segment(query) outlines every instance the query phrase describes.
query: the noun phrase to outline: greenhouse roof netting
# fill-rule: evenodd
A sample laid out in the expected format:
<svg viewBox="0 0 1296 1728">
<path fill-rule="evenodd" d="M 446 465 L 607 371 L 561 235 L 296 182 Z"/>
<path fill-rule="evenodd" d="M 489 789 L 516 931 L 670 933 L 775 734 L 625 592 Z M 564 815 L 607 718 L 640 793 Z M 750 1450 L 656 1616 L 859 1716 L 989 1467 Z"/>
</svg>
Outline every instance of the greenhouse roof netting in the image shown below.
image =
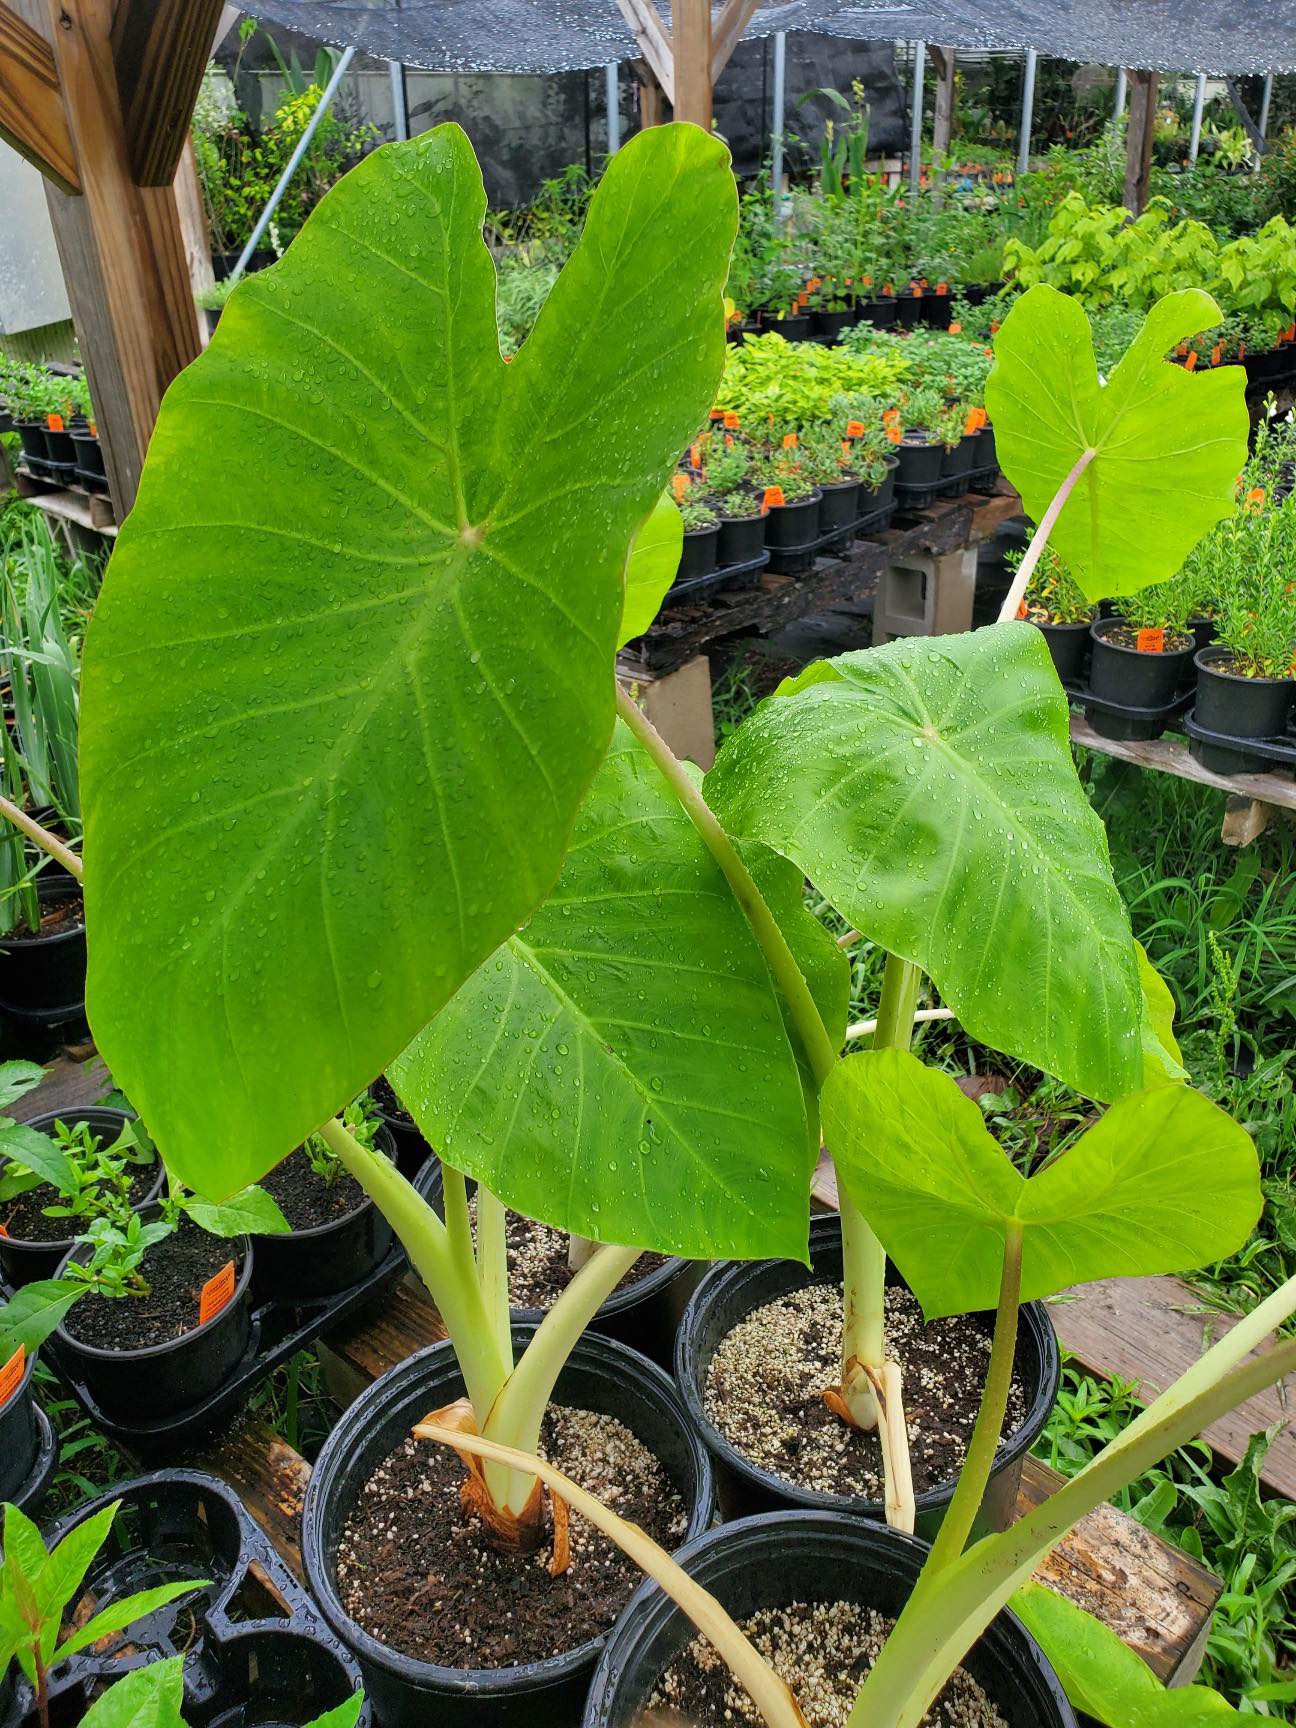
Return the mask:
<svg viewBox="0 0 1296 1728">
<path fill-rule="evenodd" d="M 1107 65 L 1234 74 L 1296 69 L 1296 0 L 933 0 L 886 5 L 846 0 L 774 0 L 759 7 L 745 34 L 759 37 L 786 30 L 804 30 L 866 40 L 922 39 L 974 49 L 1015 50 L 1033 47 L 1043 54 Z M 250 0 L 245 11 L 335 45 L 351 45 L 376 56 L 431 70 L 458 72 L 558 72 L 638 57 L 639 50 L 615 0 Z"/>
</svg>

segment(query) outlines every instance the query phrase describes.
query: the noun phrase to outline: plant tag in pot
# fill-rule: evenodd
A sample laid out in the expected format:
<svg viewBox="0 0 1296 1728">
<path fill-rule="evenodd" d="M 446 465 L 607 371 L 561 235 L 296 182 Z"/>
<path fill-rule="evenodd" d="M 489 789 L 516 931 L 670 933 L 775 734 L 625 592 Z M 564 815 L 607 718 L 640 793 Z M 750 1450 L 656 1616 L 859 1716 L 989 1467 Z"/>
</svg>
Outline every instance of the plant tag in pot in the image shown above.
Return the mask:
<svg viewBox="0 0 1296 1728">
<path fill-rule="evenodd" d="M 235 1265 L 232 1259 L 205 1283 L 200 1294 L 199 1325 L 205 1324 L 216 1317 L 231 1301 L 235 1288 Z"/>
<path fill-rule="evenodd" d="M 1162 653 L 1165 648 L 1164 630 L 1160 627 L 1152 628 L 1139 628 L 1136 638 L 1136 646 L 1138 651 L 1144 653 Z"/>
<path fill-rule="evenodd" d="M 0 1371 L 0 1408 L 6 1405 L 22 1381 L 26 1364 L 26 1353 L 24 1345 L 20 1344 Z"/>
</svg>

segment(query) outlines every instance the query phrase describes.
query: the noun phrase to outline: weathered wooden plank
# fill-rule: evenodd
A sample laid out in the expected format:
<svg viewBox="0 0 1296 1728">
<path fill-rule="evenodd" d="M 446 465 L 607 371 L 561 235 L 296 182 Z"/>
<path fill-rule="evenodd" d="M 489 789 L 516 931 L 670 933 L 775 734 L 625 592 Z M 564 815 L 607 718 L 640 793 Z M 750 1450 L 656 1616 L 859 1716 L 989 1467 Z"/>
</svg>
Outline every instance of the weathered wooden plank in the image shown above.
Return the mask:
<svg viewBox="0 0 1296 1728">
<path fill-rule="evenodd" d="M 117 0 L 111 39 L 128 158 L 134 183 L 141 186 L 166 187 L 173 180 L 188 133 L 195 103 L 223 9 L 223 0 Z"/>
<path fill-rule="evenodd" d="M 719 78 L 756 10 L 759 0 L 725 0 L 722 11 L 713 18 L 711 36 L 711 78 L 713 86 Z"/>
<path fill-rule="evenodd" d="M 1136 218 L 1142 214 L 1148 199 L 1153 153 L 1153 140 L 1156 117 L 1159 74 L 1156 70 L 1132 69 L 1128 71 L 1129 87 L 1129 110 L 1123 204 Z"/>
<path fill-rule="evenodd" d="M 1139 1382 L 1141 1399 L 1147 1403 L 1194 1364 L 1209 1346 L 1232 1330 L 1236 1318 L 1205 1308 L 1199 1295 L 1176 1276 L 1109 1279 L 1081 1287 L 1049 1305 L 1060 1341 L 1091 1373 Z M 1261 1476 L 1266 1488 L 1296 1500 L 1296 1432 L 1290 1424 L 1296 1411 L 1296 1375 L 1285 1382 L 1249 1400 L 1208 1428 L 1203 1437 L 1219 1457 L 1236 1463 L 1244 1457 L 1250 1436 L 1276 1424 L 1287 1423 L 1270 1447 Z"/>
<path fill-rule="evenodd" d="M 238 1495 L 296 1577 L 303 1578 L 300 1546 L 301 1514 L 311 1465 L 263 1420 L 250 1417 L 235 1425 L 233 1430 L 184 1459 L 187 1467 L 208 1471 L 229 1485 Z"/>
<path fill-rule="evenodd" d="M 1254 801 L 1296 810 L 1296 779 L 1290 774 L 1277 771 L 1233 777 L 1217 774 L 1201 765 L 1190 753 L 1187 743 L 1182 738 L 1166 737 L 1149 741 L 1130 741 L 1109 739 L 1096 734 L 1083 714 L 1073 711 L 1071 715 L 1071 741 L 1094 751 L 1149 769 L 1197 782 Z"/>
<path fill-rule="evenodd" d="M 711 0 L 671 0 L 672 27 L 671 36 L 674 69 L 673 106 L 675 120 L 694 123 L 709 132 L 712 124 L 712 33 Z"/>
<path fill-rule="evenodd" d="M 87 1062 L 76 1062 L 62 1056 L 47 1065 L 45 1076 L 38 1086 L 18 1100 L 11 1108 L 16 1119 L 24 1121 L 47 1112 L 64 1112 L 96 1104 L 111 1084 L 109 1072 L 96 1055 Z"/>
<path fill-rule="evenodd" d="M 35 28 L 0 0 L 0 136 L 66 194 L 80 192 L 80 179 L 60 87 L 57 64 L 50 45 Z"/>
<path fill-rule="evenodd" d="M 634 35 L 653 78 L 668 100 L 674 101 L 674 61 L 670 34 L 653 0 L 617 0 L 618 7 Z M 644 119 L 644 125 L 660 123 L 660 113 L 651 121 Z"/>
</svg>

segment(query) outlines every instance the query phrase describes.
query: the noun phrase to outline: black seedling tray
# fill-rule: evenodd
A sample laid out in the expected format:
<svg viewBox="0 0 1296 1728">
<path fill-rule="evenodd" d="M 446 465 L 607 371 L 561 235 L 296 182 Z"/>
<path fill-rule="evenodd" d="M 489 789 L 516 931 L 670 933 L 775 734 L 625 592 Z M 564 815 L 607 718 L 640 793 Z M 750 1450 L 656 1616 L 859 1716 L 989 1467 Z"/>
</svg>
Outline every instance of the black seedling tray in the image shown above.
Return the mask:
<svg viewBox="0 0 1296 1728">
<path fill-rule="evenodd" d="M 674 599 L 707 591 L 723 585 L 755 586 L 759 580 L 759 573 L 769 565 L 770 555 L 767 549 L 753 559 L 725 566 L 719 566 L 712 572 L 673 583 L 662 600 L 664 608 Z"/>
<path fill-rule="evenodd" d="M 831 553 L 852 539 L 863 536 L 887 525 L 897 509 L 897 501 L 892 502 L 818 537 L 811 541 L 787 547 L 771 548 L 768 555 L 774 573 L 789 575 L 804 574 L 812 565 L 815 557 L 821 553 Z"/>
<path fill-rule="evenodd" d="M 34 1517 L 44 1497 L 58 1462 L 59 1452 L 59 1439 L 51 1421 L 42 1408 L 36 1403 L 34 1413 L 38 1437 L 37 1457 L 31 1472 L 22 1486 L 12 1497 L 13 1503 L 30 1517 Z"/>
<path fill-rule="evenodd" d="M 89 490 L 99 492 L 108 492 L 108 483 L 106 475 L 93 470 L 85 469 L 79 466 L 75 466 L 72 471 L 78 480 Z"/>
<path fill-rule="evenodd" d="M 363 1683 L 357 1664 L 332 1635 L 316 1607 L 234 1493 L 217 1478 L 197 1471 L 165 1470 L 120 1484 L 60 1523 L 47 1539 L 50 1546 L 115 1499 L 123 1503 L 106 1542 L 86 1577 L 84 1591 L 97 1611 L 132 1593 L 191 1577 L 210 1581 L 58 1666 L 50 1680 L 53 1720 L 76 1720 L 103 1689 L 135 1668 L 180 1654 L 185 1657 L 183 1715 L 190 1728 L 249 1728 L 250 1724 L 302 1723 L 346 1701 Z M 35 1700 L 27 1681 L 20 1677 L 0 1718 L 0 1728 L 34 1728 Z M 373 1718 L 366 1702 L 359 1721 L 367 1727 Z"/>
<path fill-rule="evenodd" d="M 1215 732 L 1202 727 L 1196 722 L 1193 711 L 1189 710 L 1183 721 L 1183 728 L 1190 740 L 1191 753 L 1207 768 L 1224 775 L 1267 772 L 1271 768 L 1296 768 L 1296 736 L 1289 732 L 1264 738 L 1243 737 Z M 1227 752 L 1230 756 L 1248 758 L 1255 766 L 1242 766 L 1235 763 L 1217 766 L 1213 752 Z"/>
<path fill-rule="evenodd" d="M 309 1346 L 325 1331 L 343 1322 L 386 1291 L 405 1273 L 408 1263 L 404 1248 L 397 1241 L 382 1262 L 366 1277 L 335 1295 L 312 1302 L 292 1303 L 265 1298 L 253 1307 L 247 1349 L 227 1381 L 207 1398 L 197 1404 L 171 1411 L 163 1418 L 126 1424 L 106 1416 L 84 1383 L 66 1367 L 58 1347 L 57 1333 L 42 1346 L 42 1360 L 51 1366 L 97 1428 L 114 1443 L 146 1456 L 161 1452 L 172 1453 L 203 1438 L 237 1412 L 254 1388 L 278 1366 Z M 437 1161 L 430 1158 L 415 1180 L 421 1192 Z"/>
<path fill-rule="evenodd" d="M 1086 686 L 1068 682 L 1064 687 L 1071 704 L 1082 706 L 1088 719 L 1095 712 L 1122 720 L 1135 729 L 1127 732 L 1108 734 L 1115 739 L 1123 738 L 1129 741 L 1148 740 L 1158 735 L 1170 721 L 1181 715 L 1194 699 L 1193 688 L 1181 689 L 1170 703 L 1149 707 L 1125 704 L 1096 695 Z M 1145 733 L 1142 728 L 1150 724 L 1157 730 Z"/>
</svg>

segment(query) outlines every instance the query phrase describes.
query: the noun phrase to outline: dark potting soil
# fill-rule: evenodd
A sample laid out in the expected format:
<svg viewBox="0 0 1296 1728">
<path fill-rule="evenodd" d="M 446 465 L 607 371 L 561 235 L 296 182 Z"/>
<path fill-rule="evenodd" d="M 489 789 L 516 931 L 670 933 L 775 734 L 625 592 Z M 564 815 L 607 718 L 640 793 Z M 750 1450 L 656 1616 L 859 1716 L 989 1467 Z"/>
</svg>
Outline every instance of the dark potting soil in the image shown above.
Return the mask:
<svg viewBox="0 0 1296 1728">
<path fill-rule="evenodd" d="M 881 1500 L 885 1489 L 877 1434 L 854 1430 L 830 1412 L 822 1399 L 823 1390 L 839 1380 L 843 1297 L 839 1283 L 812 1283 L 753 1310 L 721 1342 L 708 1367 L 705 1397 L 707 1414 L 734 1448 L 756 1465 L 798 1485 L 819 1492 Z M 921 1493 L 953 1481 L 962 1467 L 980 1403 L 991 1344 L 990 1328 L 973 1315 L 924 1323 L 918 1303 L 906 1289 L 891 1286 L 886 1293 L 887 1346 L 903 1371 L 903 1395 L 915 1491 Z M 1003 1432 L 1011 1436 L 1025 1419 L 1026 1403 L 1023 1382 L 1014 1374 Z"/>
<path fill-rule="evenodd" d="M 83 928 L 85 920 L 82 895 L 78 892 L 50 901 L 41 901 L 40 932 L 33 932 L 20 925 L 5 935 L 6 943 L 15 944 L 33 940 L 38 936 L 44 938 Z"/>
<path fill-rule="evenodd" d="M 516 1666 L 570 1650 L 609 1629 L 641 1580 L 639 1571 L 613 1544 L 573 1511 L 570 1515 L 570 1566 L 559 1578 L 549 1577 L 550 1541 L 529 1555 L 503 1554 L 487 1545 L 481 1523 L 459 1504 L 465 1469 L 453 1450 L 408 1438 L 373 1472 L 344 1527 L 336 1556 L 341 1603 L 359 1625 L 387 1646 L 421 1660 L 459 1669 Z M 679 1546 L 687 1528 L 687 1509 L 659 1462 L 625 1425 L 605 1414 L 551 1405 L 542 1424 L 539 1452 L 574 1480 L 648 1531 L 667 1551 Z"/>
<path fill-rule="evenodd" d="M 67 1331 L 81 1343 L 108 1350 L 140 1349 L 174 1340 L 198 1325 L 201 1289 L 232 1258 L 239 1264 L 233 1243 L 212 1236 L 183 1218 L 175 1232 L 146 1251 L 140 1270 L 150 1287 L 148 1295 L 112 1299 L 94 1292 L 78 1300 L 63 1323 Z"/>
<path fill-rule="evenodd" d="M 895 1623 L 863 1604 L 844 1602 L 791 1603 L 775 1609 L 760 1609 L 739 1625 L 789 1687 L 811 1728 L 844 1728 L 856 1696 Z M 635 1728 L 709 1728 L 714 1724 L 762 1726 L 762 1716 L 709 1641 L 699 1636 L 667 1667 Z M 924 1717 L 924 1728 L 1006 1728 L 1004 1718 L 976 1680 L 959 1667 Z"/>
<path fill-rule="evenodd" d="M 506 1213 L 506 1228 L 509 1296 L 512 1307 L 547 1310 L 567 1286 L 574 1275 L 569 1266 L 569 1238 L 565 1233 L 510 1211 Z M 631 1285 L 666 1263 L 668 1257 L 656 1252 L 644 1252 L 618 1284 L 618 1289 Z M 474 1194 L 469 1203 L 475 1233 L 476 1211 Z"/>
<path fill-rule="evenodd" d="M 1101 637 L 1105 641 L 1127 649 L 1149 652 L 1149 650 L 1138 650 L 1138 630 L 1133 626 L 1117 624 L 1104 630 Z M 1164 633 L 1164 645 L 1161 651 L 1169 653 L 1180 652 L 1194 645 L 1194 639 L 1190 633 L 1168 629 Z"/>
<path fill-rule="evenodd" d="M 341 1170 L 331 1183 L 316 1173 L 303 1149 L 299 1147 L 264 1177 L 261 1185 L 277 1203 L 294 1230 L 304 1230 L 332 1223 L 352 1214 L 366 1201 L 366 1195 L 355 1179 Z"/>
<path fill-rule="evenodd" d="M 380 1076 L 369 1086 L 369 1092 L 382 1115 L 391 1119 L 412 1130 L 417 1130 L 417 1125 L 414 1119 L 401 1103 L 389 1081 L 384 1076 Z"/>
<path fill-rule="evenodd" d="M 89 1218 L 46 1217 L 42 1208 L 59 1203 L 60 1196 L 52 1184 L 42 1183 L 13 1200 L 0 1211 L 0 1223 L 7 1235 L 17 1240 L 35 1243 L 69 1242 L 87 1226 Z M 140 1204 L 153 1186 L 157 1167 L 151 1162 L 138 1167 L 132 1179 L 129 1197 L 132 1205 Z"/>
</svg>

